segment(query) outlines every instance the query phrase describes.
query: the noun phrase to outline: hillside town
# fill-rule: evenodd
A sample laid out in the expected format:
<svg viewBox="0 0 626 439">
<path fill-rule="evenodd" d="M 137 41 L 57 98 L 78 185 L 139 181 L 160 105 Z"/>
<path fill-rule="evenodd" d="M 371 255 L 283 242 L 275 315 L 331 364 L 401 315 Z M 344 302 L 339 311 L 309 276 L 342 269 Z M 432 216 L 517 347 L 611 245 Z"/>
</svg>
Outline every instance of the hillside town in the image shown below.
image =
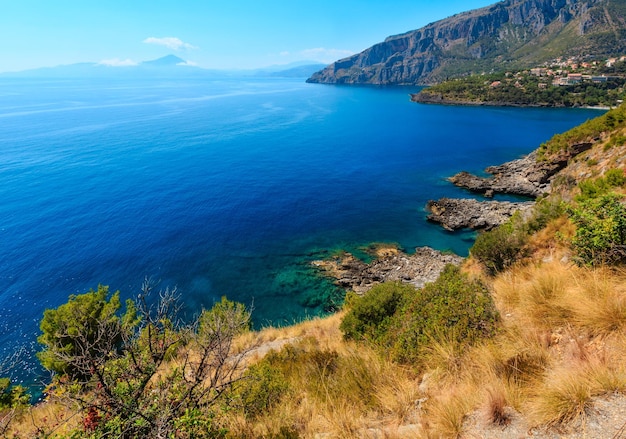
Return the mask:
<svg viewBox="0 0 626 439">
<path fill-rule="evenodd" d="M 588 60 L 583 57 L 559 58 L 529 69 L 514 71 L 483 73 L 479 75 L 471 75 L 446 81 L 423 90 L 419 93 L 411 96 L 414 101 L 428 103 L 511 105 L 518 106 L 587 107 L 613 108 L 622 103 L 626 81 L 626 56 L 618 56 L 600 60 Z"/>
</svg>

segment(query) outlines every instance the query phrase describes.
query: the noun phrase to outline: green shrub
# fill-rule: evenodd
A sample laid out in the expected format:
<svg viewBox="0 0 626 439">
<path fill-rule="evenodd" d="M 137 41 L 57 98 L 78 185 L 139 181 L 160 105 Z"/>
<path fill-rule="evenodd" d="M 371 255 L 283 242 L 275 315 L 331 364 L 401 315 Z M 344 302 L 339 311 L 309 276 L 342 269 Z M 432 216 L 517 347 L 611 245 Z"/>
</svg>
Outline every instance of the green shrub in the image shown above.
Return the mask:
<svg viewBox="0 0 626 439">
<path fill-rule="evenodd" d="M 626 185 L 626 176 L 623 170 L 619 169 L 611 169 L 605 172 L 604 177 L 598 177 L 600 178 L 582 180 L 578 185 L 581 193 L 576 198 L 577 201 L 583 201 L 587 199 L 596 198 L 609 193 L 612 188 L 621 187 Z"/>
<path fill-rule="evenodd" d="M 293 389 L 306 392 L 307 397 L 323 403 L 346 399 L 352 407 L 371 407 L 375 405 L 374 392 L 374 384 L 377 378 L 371 363 L 357 352 L 345 354 L 329 349 L 321 349 L 314 339 L 307 338 L 295 344 L 286 346 L 278 352 L 272 351 L 258 363 L 250 368 L 245 377 L 238 392 L 242 410 L 249 417 L 271 414 L 272 410 L 282 401 L 290 395 L 294 395 Z"/>
<path fill-rule="evenodd" d="M 606 172 L 604 178 L 610 187 L 621 187 L 626 185 L 626 175 L 623 169 L 612 169 L 607 171 Z"/>
<path fill-rule="evenodd" d="M 480 339 L 494 335 L 499 316 L 492 299 L 485 286 L 479 280 L 472 280 L 455 266 L 448 264 L 437 281 L 427 285 L 415 294 L 407 297 L 402 307 L 395 316 L 386 334 L 386 341 L 392 348 L 394 357 L 401 362 L 419 362 L 419 357 L 431 342 L 452 342 L 461 348 L 473 344 Z"/>
<path fill-rule="evenodd" d="M 610 192 L 597 198 L 590 198 L 581 201 L 578 206 L 569 208 L 568 212 L 570 217 L 576 226 L 576 232 L 572 244 L 580 263 L 589 265 L 606 264 L 611 264 L 623 261 L 626 256 L 626 207 L 621 200 L 621 196 Z"/>
<path fill-rule="evenodd" d="M 395 314 L 405 295 L 415 294 L 415 289 L 410 285 L 399 283 L 383 283 L 375 286 L 362 297 L 351 299 L 351 308 L 341 322 L 340 328 L 343 332 L 346 339 L 363 339 L 373 341 L 379 340 L 384 335 L 393 315 Z"/>
<path fill-rule="evenodd" d="M 520 215 L 516 213 L 509 221 L 490 231 L 479 234 L 474 244 L 470 250 L 470 254 L 483 264 L 491 275 L 494 275 L 508 267 L 524 255 L 523 249 L 528 237 L 527 229 Z"/>
<path fill-rule="evenodd" d="M 534 233 L 546 227 L 548 223 L 562 216 L 565 212 L 565 206 L 562 200 L 558 197 L 553 196 L 542 199 L 536 202 L 531 216 L 526 224 L 526 229 L 528 233 Z"/>
<path fill-rule="evenodd" d="M 283 371 L 272 365 L 277 361 L 276 354 L 271 353 L 265 359 L 249 368 L 245 375 L 242 388 L 239 394 L 242 409 L 247 417 L 253 418 L 267 412 L 279 403 L 289 390 L 289 386 Z"/>
<path fill-rule="evenodd" d="M 0 410 L 17 407 L 28 403 L 29 397 L 25 387 L 18 385 L 12 385 L 11 378 L 0 378 Z"/>
</svg>

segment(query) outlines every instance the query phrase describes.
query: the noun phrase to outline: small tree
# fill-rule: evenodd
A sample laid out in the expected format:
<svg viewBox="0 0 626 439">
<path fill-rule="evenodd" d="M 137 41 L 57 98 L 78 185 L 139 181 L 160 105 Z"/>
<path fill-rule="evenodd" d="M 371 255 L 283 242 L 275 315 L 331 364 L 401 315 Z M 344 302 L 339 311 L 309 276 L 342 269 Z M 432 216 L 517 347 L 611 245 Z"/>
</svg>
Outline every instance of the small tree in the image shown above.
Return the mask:
<svg viewBox="0 0 626 439">
<path fill-rule="evenodd" d="M 235 337 L 250 328 L 250 314 L 242 305 L 222 299 L 212 310 L 204 311 L 194 323 L 185 325 L 179 320 L 180 300 L 176 289 L 165 289 L 154 301 L 151 281 L 146 280 L 137 302 L 128 302 L 126 314 L 118 317 L 119 301 L 117 293 L 108 302 L 100 292 L 95 302 L 100 305 L 86 306 L 88 310 L 102 308 L 101 312 L 94 312 L 94 318 L 81 321 L 72 331 L 71 344 L 66 339 L 67 328 L 54 332 L 57 337 L 46 337 L 45 342 L 62 338 L 63 342 L 46 344 L 48 354 L 39 356 L 55 365 L 62 364 L 51 394 L 79 404 L 85 415 L 84 427 L 87 432 L 99 436 L 136 437 L 219 437 L 222 433 L 213 424 L 215 403 L 241 378 L 243 371 L 242 364 L 245 352 L 235 356 L 231 345 Z M 72 295 L 69 302 L 55 310 L 46 311 L 45 321 L 55 323 L 52 328 L 61 326 L 56 316 L 67 314 L 73 308 L 83 309 L 81 298 Z M 94 298 L 87 296 L 87 303 L 92 304 Z"/>
</svg>

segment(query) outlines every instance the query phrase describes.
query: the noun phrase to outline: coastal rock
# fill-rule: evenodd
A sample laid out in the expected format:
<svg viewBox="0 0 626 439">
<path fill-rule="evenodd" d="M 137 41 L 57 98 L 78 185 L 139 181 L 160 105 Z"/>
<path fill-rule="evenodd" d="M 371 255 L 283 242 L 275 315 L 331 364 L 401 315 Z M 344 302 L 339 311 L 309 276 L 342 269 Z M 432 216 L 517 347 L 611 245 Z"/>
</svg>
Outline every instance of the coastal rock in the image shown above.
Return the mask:
<svg viewBox="0 0 626 439">
<path fill-rule="evenodd" d="M 517 211 L 528 212 L 534 204 L 534 202 L 523 202 L 519 203 L 494 201 L 480 201 L 473 199 L 459 199 L 443 198 L 436 201 L 429 201 L 427 205 L 427 209 L 430 213 L 428 220 L 441 224 L 447 230 L 451 231 L 466 228 L 489 230 L 505 222 Z"/>
<path fill-rule="evenodd" d="M 312 264 L 334 279 L 336 284 L 359 294 L 363 294 L 377 284 L 389 281 L 400 281 L 413 285 L 417 288 L 421 288 L 427 283 L 435 281 L 446 265 L 450 264 L 459 265 L 463 261 L 462 257 L 452 254 L 445 254 L 428 247 L 418 247 L 414 254 L 410 255 L 400 252 L 379 258 L 368 264 L 347 253 L 329 260 L 316 261 Z"/>
<path fill-rule="evenodd" d="M 487 167 L 486 172 L 494 176 L 488 178 L 476 176 L 467 172 L 461 172 L 449 178 L 452 183 L 459 187 L 464 188 L 476 193 L 484 194 L 488 192 L 517 195 L 535 198 L 549 192 L 551 179 L 561 170 L 565 168 L 571 158 L 591 148 L 593 144 L 589 142 L 572 145 L 568 150 L 563 151 L 544 160 L 538 160 L 538 152 L 534 151 L 525 157 L 496 166 Z"/>
</svg>

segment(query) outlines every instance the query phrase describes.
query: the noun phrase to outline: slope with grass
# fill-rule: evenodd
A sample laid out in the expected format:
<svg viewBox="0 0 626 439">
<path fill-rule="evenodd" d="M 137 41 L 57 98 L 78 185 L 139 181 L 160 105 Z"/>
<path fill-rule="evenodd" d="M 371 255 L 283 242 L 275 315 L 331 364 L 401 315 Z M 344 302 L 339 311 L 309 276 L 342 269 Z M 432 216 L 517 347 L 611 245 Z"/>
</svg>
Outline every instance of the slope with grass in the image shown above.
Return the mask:
<svg viewBox="0 0 626 439">
<path fill-rule="evenodd" d="M 155 320 L 135 333 L 134 323 L 124 329 L 132 332 L 119 352 L 108 350 L 94 367 L 104 373 L 103 385 L 86 392 L 69 378 L 57 380 L 49 398 L 38 406 L 3 409 L 0 426 L 4 436 L 16 438 L 45 437 L 100 437 L 101 427 L 114 428 L 106 405 L 88 405 L 102 397 L 102 386 L 110 386 L 114 398 L 136 383 L 115 365 L 125 358 L 130 371 L 138 372 L 124 350 L 134 354 L 139 365 L 155 363 L 141 347 L 147 343 L 163 355 L 138 394 L 138 401 L 146 407 L 130 404 L 138 414 L 131 427 L 137 429 L 178 409 L 188 391 L 212 390 L 171 420 L 170 437 L 281 438 L 521 438 L 532 437 L 582 439 L 626 438 L 626 271 L 623 259 L 613 257 L 626 242 L 626 139 L 619 111 L 562 136 L 544 148 L 546 154 L 557 154 L 582 138 L 594 140 L 590 149 L 570 159 L 568 165 L 554 177 L 551 193 L 539 200 L 528 218 L 516 217 L 501 227 L 481 235 L 461 268 L 448 267 L 437 281 L 420 288 L 402 283 L 383 283 L 361 296 L 348 294 L 344 310 L 324 319 L 316 319 L 288 327 L 239 332 L 218 341 L 214 336 L 225 314 L 241 315 L 237 306 L 225 302 L 206 315 L 198 327 L 177 328 L 173 320 Z M 211 363 L 201 381 L 196 380 L 198 360 L 214 358 L 208 341 L 223 347 L 219 363 Z M 236 374 L 212 379 L 211 369 L 237 364 Z M 167 356 L 159 341 L 177 340 L 177 348 L 167 347 Z M 127 434 L 118 426 L 118 438 Z"/>
</svg>

